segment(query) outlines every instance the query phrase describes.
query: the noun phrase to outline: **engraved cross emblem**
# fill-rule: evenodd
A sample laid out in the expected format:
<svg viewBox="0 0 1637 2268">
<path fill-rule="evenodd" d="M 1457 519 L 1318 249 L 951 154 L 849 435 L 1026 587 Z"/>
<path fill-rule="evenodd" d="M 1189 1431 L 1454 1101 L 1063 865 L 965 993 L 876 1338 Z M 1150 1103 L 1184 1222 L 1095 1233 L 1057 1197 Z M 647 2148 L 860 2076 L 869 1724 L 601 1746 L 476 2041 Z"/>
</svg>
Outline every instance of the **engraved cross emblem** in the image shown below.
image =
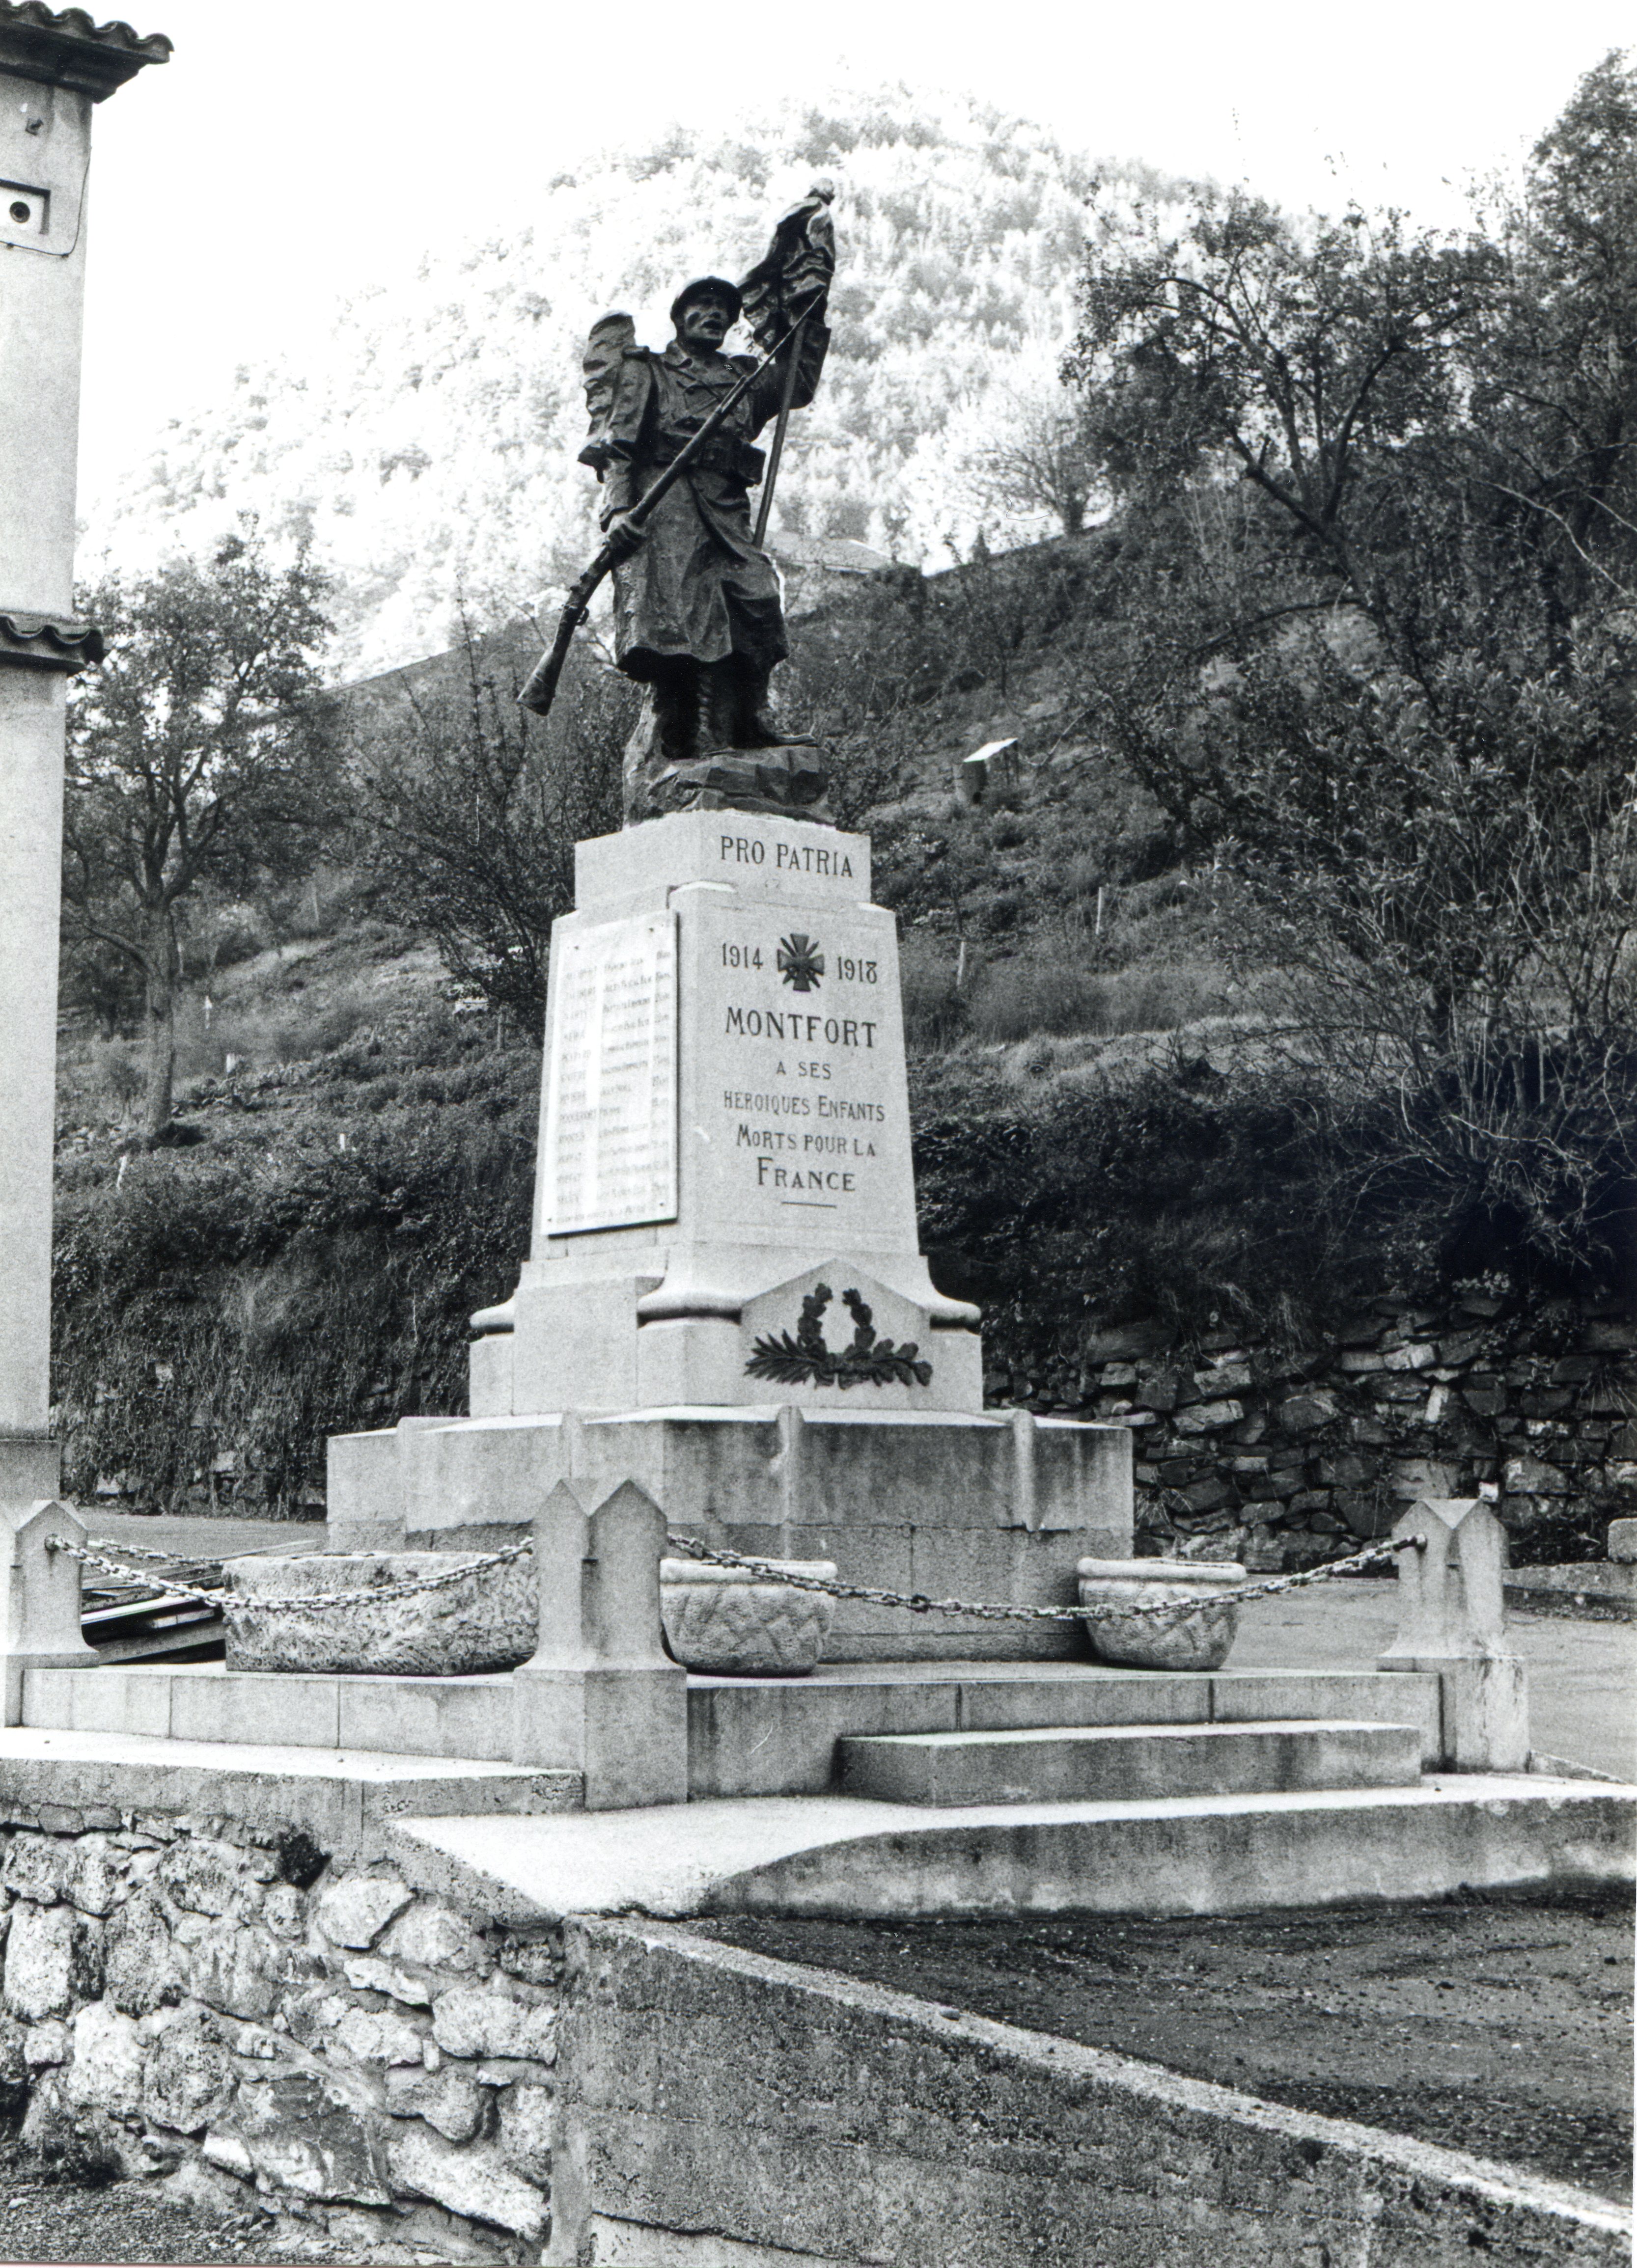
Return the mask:
<svg viewBox="0 0 1637 2268">
<path fill-rule="evenodd" d="M 802 932 L 793 932 L 780 941 L 776 958 L 785 983 L 800 992 L 806 993 L 819 988 L 825 968 L 825 960 L 815 941 Z"/>
</svg>

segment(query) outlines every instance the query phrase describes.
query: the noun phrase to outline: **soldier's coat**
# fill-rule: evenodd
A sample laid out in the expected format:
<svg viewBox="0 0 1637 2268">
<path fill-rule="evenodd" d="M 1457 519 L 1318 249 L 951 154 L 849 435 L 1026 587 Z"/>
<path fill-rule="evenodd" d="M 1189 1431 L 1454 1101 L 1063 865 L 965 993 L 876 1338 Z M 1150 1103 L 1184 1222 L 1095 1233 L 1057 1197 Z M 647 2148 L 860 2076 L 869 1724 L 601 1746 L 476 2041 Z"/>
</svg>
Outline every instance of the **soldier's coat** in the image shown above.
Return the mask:
<svg viewBox="0 0 1637 2268">
<path fill-rule="evenodd" d="M 788 652 L 776 576 L 770 561 L 753 544 L 748 489 L 761 478 L 764 457 L 751 444 L 780 408 L 787 350 L 763 370 L 705 448 L 659 504 L 638 550 L 614 571 L 616 659 L 628 675 L 650 680 L 671 657 L 714 663 L 737 653 L 764 673 Z M 714 355 L 696 361 L 675 341 L 661 352 L 623 347 L 605 415 L 586 454 L 602 462 L 602 524 L 634 504 L 754 363 L 749 357 Z M 815 320 L 804 328 L 792 406 L 806 407 L 813 399 L 829 342 L 828 328 Z"/>
</svg>

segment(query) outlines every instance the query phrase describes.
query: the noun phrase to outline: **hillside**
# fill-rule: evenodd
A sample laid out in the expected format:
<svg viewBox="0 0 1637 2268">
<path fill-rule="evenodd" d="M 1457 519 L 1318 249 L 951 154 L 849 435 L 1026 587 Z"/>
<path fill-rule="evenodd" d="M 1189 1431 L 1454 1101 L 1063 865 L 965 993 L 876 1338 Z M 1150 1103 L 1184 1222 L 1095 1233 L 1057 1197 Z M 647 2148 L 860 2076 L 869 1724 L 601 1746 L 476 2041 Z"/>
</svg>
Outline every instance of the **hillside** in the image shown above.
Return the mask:
<svg viewBox="0 0 1637 2268">
<path fill-rule="evenodd" d="M 1633 1415 L 1619 1353 L 1632 1339 L 1616 1286 L 1533 1278 L 1505 1246 L 1449 1251 L 1422 1193 L 1390 1178 L 1361 1206 L 1335 1202 L 1335 1160 L 1301 1086 L 1271 1059 L 1257 972 L 1230 973 L 1235 904 L 1224 878 L 1184 857 L 1157 808 L 1080 726 L 1084 689 L 1073 630 L 1101 540 L 1090 535 L 933 579 L 913 598 L 922 659 L 988 608 L 1005 655 L 975 684 L 959 669 L 916 703 L 889 799 L 870 813 L 880 897 L 900 913 L 922 1235 L 941 1283 L 985 1308 L 986 1391 L 993 1401 L 1124 1418 L 1143 1430 L 1139 1510 L 1152 1548 L 1233 1550 L 1264 1566 L 1308 1564 L 1379 1529 L 1402 1487 L 1506 1482 L 1520 1557 L 1594 1554 L 1633 1466 Z M 277 902 L 221 912 L 212 968 L 199 941 L 181 1020 L 177 1143 L 146 1153 L 134 1138 L 135 1042 L 69 1030 L 62 1056 L 55 1374 L 69 1486 L 113 1506 L 312 1515 L 321 1508 L 326 1436 L 463 1404 L 468 1314 L 509 1291 L 527 1244 L 540 1066 L 536 1032 L 476 1001 L 351 873 L 330 871 Z M 819 684 L 826 650 L 851 651 L 903 586 L 851 583 L 798 624 L 797 683 Z M 1016 743 L 976 806 L 951 792 L 956 764 L 986 741 Z"/>
<path fill-rule="evenodd" d="M 277 362 L 241 370 L 229 398 L 174 422 L 122 490 L 100 506 L 88 548 L 125 565 L 207 543 L 241 512 L 255 513 L 268 533 L 306 532 L 336 578 L 342 634 L 332 660 L 343 678 L 394 666 L 448 644 L 460 610 L 488 624 L 525 615 L 579 571 L 594 523 L 594 484 L 574 458 L 585 429 L 579 359 L 589 324 L 612 306 L 629 307 L 652 342 L 668 335 L 665 309 L 678 282 L 702 270 L 741 272 L 762 254 L 773 217 L 820 173 L 836 178 L 842 260 L 833 303 L 834 347 L 819 402 L 801 418 L 778 492 L 782 524 L 797 534 L 864 540 L 903 561 L 943 563 L 983 525 L 996 543 L 1046 533 L 1049 521 L 999 504 L 972 482 L 972 459 L 1029 401 L 1054 396 L 1095 186 L 1112 217 L 1154 181 L 1136 168 L 1098 169 L 1028 124 L 955 99 L 933 109 L 898 88 L 843 112 L 793 107 L 712 133 L 675 132 L 657 150 L 623 153 L 562 178 L 513 233 L 355 299 L 338 310 L 326 357 L 315 368 Z"/>
</svg>

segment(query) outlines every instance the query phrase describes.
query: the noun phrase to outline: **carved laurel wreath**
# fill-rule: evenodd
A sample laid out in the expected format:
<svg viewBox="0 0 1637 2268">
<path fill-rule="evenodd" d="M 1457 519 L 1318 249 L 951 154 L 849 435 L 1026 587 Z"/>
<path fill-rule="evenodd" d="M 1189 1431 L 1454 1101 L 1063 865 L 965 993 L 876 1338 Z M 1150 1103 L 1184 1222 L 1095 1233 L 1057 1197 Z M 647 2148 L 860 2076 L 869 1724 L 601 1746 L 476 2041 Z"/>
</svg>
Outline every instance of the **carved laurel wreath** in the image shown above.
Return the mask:
<svg viewBox="0 0 1637 2268">
<path fill-rule="evenodd" d="M 858 1384 L 929 1385 L 933 1365 L 918 1357 L 918 1344 L 911 1341 L 901 1346 L 876 1336 L 870 1307 L 855 1288 L 844 1291 L 842 1297 L 856 1324 L 852 1342 L 837 1354 L 828 1346 L 822 1335 L 822 1319 L 834 1295 L 830 1286 L 822 1283 L 803 1299 L 796 1333 L 767 1334 L 757 1339 L 745 1369 L 748 1375 L 790 1385 L 807 1383 L 846 1388 Z"/>
</svg>

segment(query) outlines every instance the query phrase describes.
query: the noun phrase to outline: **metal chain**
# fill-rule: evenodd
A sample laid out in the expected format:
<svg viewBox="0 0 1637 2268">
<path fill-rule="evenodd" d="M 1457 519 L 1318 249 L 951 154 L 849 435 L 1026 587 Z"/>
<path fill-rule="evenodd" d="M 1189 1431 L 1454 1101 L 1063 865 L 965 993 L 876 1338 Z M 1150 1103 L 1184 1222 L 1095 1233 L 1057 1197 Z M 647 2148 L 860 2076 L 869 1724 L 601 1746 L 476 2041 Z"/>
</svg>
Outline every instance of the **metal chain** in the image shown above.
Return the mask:
<svg viewBox="0 0 1637 2268">
<path fill-rule="evenodd" d="M 497 1565 L 512 1562 L 533 1550 L 532 1537 L 503 1550 L 476 1557 L 451 1571 L 386 1585 L 262 1598 L 245 1597 L 223 1588 L 203 1589 L 174 1580 L 162 1585 L 165 1594 L 210 1604 L 232 1620 L 256 1613 L 291 1613 L 361 1602 L 380 1602 L 452 1587 Z M 47 1548 L 110 1573 L 129 1576 L 135 1571 L 63 1537 L 48 1537 Z M 144 1557 L 167 1556 L 144 1553 Z"/>
<path fill-rule="evenodd" d="M 769 1580 L 796 1588 L 878 1604 L 899 1606 L 913 1612 L 961 1615 L 989 1620 L 1081 1621 L 1089 1616 L 1134 1616 L 1179 1619 L 1213 1605 L 1280 1594 L 1380 1563 L 1409 1548 L 1422 1548 L 1425 1540 L 1417 1535 L 1375 1543 L 1347 1557 L 1309 1571 L 1181 1600 L 1126 1605 L 1100 1604 L 1061 1608 L 967 1603 L 957 1600 L 938 1600 L 923 1594 L 908 1594 L 827 1579 L 793 1574 L 780 1564 L 710 1547 L 687 1537 L 669 1533 L 667 1543 L 701 1562 L 765 1572 Z"/>
<path fill-rule="evenodd" d="M 762 1573 L 769 1581 L 793 1588 L 925 1614 L 946 1614 L 987 1620 L 1080 1622 L 1088 1618 L 1135 1617 L 1176 1621 L 1215 1605 L 1275 1595 L 1381 1564 L 1407 1549 L 1425 1546 L 1419 1535 L 1376 1543 L 1351 1556 L 1309 1570 L 1178 1600 L 1051 1607 L 966 1602 L 793 1573 L 787 1565 L 709 1546 L 693 1538 L 667 1532 L 667 1545 L 701 1563 Z M 533 1552 L 530 1536 L 510 1548 L 473 1558 L 456 1569 L 386 1585 L 251 1600 L 223 1588 L 203 1589 L 174 1580 L 163 1585 L 165 1594 L 210 1604 L 231 1618 L 258 1613 L 299 1612 L 365 1601 L 378 1603 L 446 1588 Z M 50 1537 L 46 1547 L 116 1576 L 137 1572 L 66 1538 Z M 143 1550 L 139 1556 L 151 1560 L 177 1559 L 170 1555 Z M 113 1549 L 138 1550 L 115 1543 Z"/>
<path fill-rule="evenodd" d="M 189 1555 L 161 1551 L 114 1539 L 96 1538 L 88 1540 L 87 1549 L 100 1550 L 117 1550 L 130 1557 L 155 1563 L 175 1565 L 198 1564 L 210 1558 L 210 1555 L 196 1553 Z M 51 1548 L 58 1548 L 60 1539 L 51 1539 Z"/>
</svg>

